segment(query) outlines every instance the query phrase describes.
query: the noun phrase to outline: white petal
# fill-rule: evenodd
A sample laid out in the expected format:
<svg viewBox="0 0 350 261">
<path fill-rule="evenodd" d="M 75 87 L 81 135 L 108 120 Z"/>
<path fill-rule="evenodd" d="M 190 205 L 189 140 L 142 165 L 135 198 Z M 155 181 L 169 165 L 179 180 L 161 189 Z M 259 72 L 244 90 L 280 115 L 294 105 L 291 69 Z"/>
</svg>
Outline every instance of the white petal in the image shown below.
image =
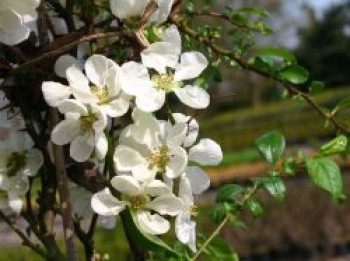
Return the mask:
<svg viewBox="0 0 350 261">
<path fill-rule="evenodd" d="M 94 211 L 98 214 L 102 216 L 115 216 L 119 214 L 120 212 L 124 210 L 126 205 L 125 202 L 120 201 L 111 194 L 108 188 L 94 194 L 91 199 L 91 206 Z"/>
<path fill-rule="evenodd" d="M 210 97 L 208 93 L 203 89 L 197 86 L 192 86 L 188 85 L 182 88 L 178 88 L 174 90 L 175 94 L 177 95 L 181 102 L 188 106 L 193 108 L 196 109 L 202 109 L 207 108 L 210 102 Z"/>
<path fill-rule="evenodd" d="M 183 200 L 184 208 L 186 208 L 186 211 L 188 211 L 188 208 L 193 205 L 194 199 L 193 201 L 193 197 L 192 190 L 190 181 L 185 173 L 181 177 L 180 181 L 179 188 L 178 196 Z"/>
<path fill-rule="evenodd" d="M 88 79 L 86 77 L 82 72 L 81 70 L 74 66 L 70 66 L 66 71 L 66 76 L 68 81 L 71 88 L 71 90 L 75 98 L 84 103 L 97 103 L 98 101 L 97 97 L 91 92 Z"/>
<path fill-rule="evenodd" d="M 165 100 L 165 96 L 166 96 L 164 91 L 151 87 L 146 89 L 146 88 L 136 96 L 136 104 L 139 109 L 144 111 L 147 112 L 153 112 L 159 110 L 164 104 Z"/>
<path fill-rule="evenodd" d="M 12 195 L 23 196 L 28 192 L 29 188 L 29 184 L 28 177 L 19 175 L 16 175 L 9 178 L 9 188 L 8 193 Z"/>
<path fill-rule="evenodd" d="M 80 101 L 73 99 L 66 99 L 59 104 L 58 109 L 62 114 L 73 113 L 75 114 L 86 115 L 88 114 L 88 110 L 86 106 L 83 105 Z"/>
<path fill-rule="evenodd" d="M 89 58 L 85 64 L 85 71 L 88 78 L 95 86 L 100 87 L 100 88 L 105 86 L 108 75 L 108 67 L 109 59 L 104 56 L 100 55 L 94 55 L 90 57 Z"/>
<path fill-rule="evenodd" d="M 176 25 L 171 25 L 170 27 L 166 29 L 162 37 L 162 41 L 165 42 L 167 42 L 173 45 L 173 47 L 179 56 L 181 53 L 182 44 L 181 40 L 181 36 Z"/>
<path fill-rule="evenodd" d="M 179 147 L 169 148 L 169 155 L 170 159 L 166 167 L 166 173 L 165 173 L 168 178 L 176 178 L 180 176 L 183 172 L 185 169 L 187 165 L 188 159 L 186 151 L 183 148 Z"/>
<path fill-rule="evenodd" d="M 147 203 L 145 207 L 153 210 L 157 212 L 162 215 L 166 215 L 175 216 L 181 212 L 182 208 L 182 201 L 178 198 L 172 194 L 166 194 L 168 195 L 163 195 L 156 198 L 150 202 Z"/>
<path fill-rule="evenodd" d="M 179 81 L 188 80 L 198 77 L 208 65 L 208 61 L 204 55 L 198 52 L 188 52 L 182 54 L 181 57 L 180 63 L 176 66 L 174 78 L 175 81 Z"/>
<path fill-rule="evenodd" d="M 136 95 L 145 88 L 151 88 L 153 85 L 150 79 L 150 77 L 147 68 L 143 65 L 142 64 L 131 61 L 131 62 L 124 63 L 121 68 L 121 73 L 120 77 L 121 83 L 121 87 L 124 92 L 130 95 Z"/>
<path fill-rule="evenodd" d="M 185 114 L 177 113 L 173 113 L 173 116 L 175 120 L 175 122 L 180 123 L 186 123 L 188 127 L 187 130 L 185 139 L 183 142 L 183 146 L 185 147 L 189 147 L 193 145 L 197 139 L 199 132 L 199 125 L 197 121 L 193 117 L 184 115 Z"/>
<path fill-rule="evenodd" d="M 190 219 L 190 216 L 186 213 L 181 213 L 176 217 L 175 224 L 175 229 L 176 235 L 180 242 L 184 244 L 188 245 L 193 252 L 196 252 L 196 223 Z"/>
<path fill-rule="evenodd" d="M 57 125 L 56 125 L 51 134 L 51 141 L 57 145 L 64 145 L 72 141 L 80 132 L 80 121 L 78 120 L 71 119 L 67 119 L 62 121 Z"/>
<path fill-rule="evenodd" d="M 154 179 L 157 173 L 157 168 L 151 168 L 147 165 L 145 164 L 141 164 L 143 165 L 138 165 L 132 168 L 132 173 L 134 178 L 141 182 L 149 182 L 149 181 Z"/>
<path fill-rule="evenodd" d="M 106 114 L 111 117 L 118 117 L 122 116 L 127 113 L 127 112 L 129 108 L 129 101 L 123 98 L 118 98 L 107 104 L 104 104 L 100 106 L 100 109 Z"/>
<path fill-rule="evenodd" d="M 28 176 L 32 176 L 36 175 L 39 170 L 43 164 L 43 156 L 40 150 L 36 149 L 32 149 L 26 153 L 26 163 L 24 168 L 22 171 L 24 175 Z"/>
<path fill-rule="evenodd" d="M 155 179 L 148 183 L 144 186 L 144 193 L 153 197 L 169 194 L 171 193 L 171 191 L 170 187 L 161 181 Z"/>
<path fill-rule="evenodd" d="M 129 18 L 129 17 L 141 15 L 144 11 L 149 1 L 147 0 L 110 0 L 110 5 L 112 13 L 117 17 L 121 19 Z"/>
<path fill-rule="evenodd" d="M 79 162 L 83 162 L 87 161 L 90 157 L 93 151 L 95 142 L 94 139 L 94 135 L 90 133 L 87 133 L 83 135 L 79 135 L 71 142 L 70 149 L 70 155 L 75 161 Z"/>
<path fill-rule="evenodd" d="M 59 83 L 55 82 L 44 82 L 42 86 L 42 90 L 44 98 L 47 104 L 52 107 L 56 107 L 63 101 L 67 99 L 68 99 L 71 94 L 70 89 L 69 87 Z"/>
<path fill-rule="evenodd" d="M 217 165 L 221 162 L 223 157 L 223 153 L 220 146 L 214 141 L 210 139 L 201 139 L 198 144 L 192 147 L 189 152 L 189 160 L 198 163 L 203 166 Z"/>
<path fill-rule="evenodd" d="M 20 214 L 23 206 L 23 200 L 22 202 L 21 198 L 14 194 L 12 194 L 8 196 L 8 202 L 9 206 L 13 212 L 14 212 L 18 215 Z"/>
<path fill-rule="evenodd" d="M 195 194 L 200 194 L 207 190 L 210 186 L 210 179 L 208 175 L 199 167 L 195 166 L 191 166 L 186 168 L 186 175 L 191 185 L 192 192 Z"/>
<path fill-rule="evenodd" d="M 103 133 L 105 132 L 98 132 L 100 133 L 95 133 L 95 151 L 97 158 L 101 160 L 104 159 L 107 153 L 108 149 L 108 142 L 105 134 Z"/>
<path fill-rule="evenodd" d="M 115 176 L 111 181 L 112 186 L 123 194 L 125 194 L 129 196 L 136 196 L 142 194 L 142 190 L 140 185 L 139 183 L 134 177 L 126 175 L 122 175 L 118 176 Z"/>
<path fill-rule="evenodd" d="M 54 67 L 55 74 L 59 76 L 59 77 L 66 78 L 66 72 L 69 67 L 74 66 L 78 68 L 81 68 L 81 66 L 78 60 L 74 57 L 66 54 L 61 56 L 57 59 L 55 64 Z"/>
<path fill-rule="evenodd" d="M 127 146 L 121 145 L 119 145 L 116 149 L 113 158 L 116 170 L 121 172 L 130 171 L 135 167 L 139 165 L 146 165 L 146 160 L 140 153 L 133 149 Z"/>
<path fill-rule="evenodd" d="M 162 23 L 166 21 L 170 13 L 172 6 L 174 0 L 157 0 L 158 8 L 152 15 L 150 20 L 153 21 L 160 23 Z"/>
<path fill-rule="evenodd" d="M 171 146 L 181 146 L 185 139 L 187 131 L 187 124 L 185 123 L 177 123 L 168 128 L 166 140 L 166 143 Z"/>
<path fill-rule="evenodd" d="M 36 10 L 35 10 L 38 6 L 40 2 L 40 0 L 27 0 L 23 1 L 19 0 L 15 1 L 11 0 L 1 0 L 0 7 L 0 9 L 11 9 L 15 11 L 17 13 L 21 15 L 26 15 L 35 16 L 36 14 Z"/>
<path fill-rule="evenodd" d="M 20 16 L 11 10 L 0 10 L 0 26 L 1 24 L 0 33 L 0 42 L 1 42 L 7 45 L 15 45 L 27 39 L 29 36 L 30 31 L 23 23 Z"/>
<path fill-rule="evenodd" d="M 148 48 L 141 52 L 141 56 L 142 62 L 146 67 L 155 69 L 158 73 L 162 74 L 166 74 L 166 67 L 175 68 L 178 63 L 179 57 L 178 49 L 174 48 L 173 44 L 166 42 L 158 42 L 151 44 Z"/>
<path fill-rule="evenodd" d="M 138 223 L 140 227 L 140 229 L 149 234 L 156 235 L 165 234 L 170 228 L 170 223 L 165 219 L 159 215 L 157 214 L 153 214 L 153 216 L 150 212 L 141 210 L 136 212 Z"/>
</svg>

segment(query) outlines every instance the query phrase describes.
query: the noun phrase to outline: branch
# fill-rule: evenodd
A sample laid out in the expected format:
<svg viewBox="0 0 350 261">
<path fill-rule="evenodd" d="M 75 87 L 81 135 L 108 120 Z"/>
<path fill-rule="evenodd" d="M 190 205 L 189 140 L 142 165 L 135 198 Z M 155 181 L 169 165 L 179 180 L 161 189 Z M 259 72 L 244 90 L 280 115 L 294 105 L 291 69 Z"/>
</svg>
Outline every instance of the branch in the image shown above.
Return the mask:
<svg viewBox="0 0 350 261">
<path fill-rule="evenodd" d="M 327 120 L 331 122 L 336 130 L 340 131 L 346 134 L 350 134 L 350 130 L 346 127 L 339 123 L 334 117 L 324 110 L 306 93 L 297 89 L 298 86 L 291 83 L 287 81 L 281 79 L 276 76 L 269 73 L 253 66 L 249 64 L 239 55 L 233 51 L 222 47 L 214 43 L 208 38 L 204 37 L 188 26 L 182 21 L 177 17 L 171 17 L 170 20 L 173 23 L 177 25 L 180 31 L 194 39 L 203 44 L 209 48 L 218 55 L 225 56 L 229 57 L 236 62 L 245 69 L 256 73 L 267 78 L 270 78 L 277 82 L 282 84 L 292 95 L 297 95 L 301 97 L 323 117 Z"/>
<path fill-rule="evenodd" d="M 74 225 L 72 215 L 72 208 L 70 200 L 69 190 L 68 185 L 68 179 L 66 171 L 64 156 L 63 148 L 61 146 L 53 145 L 54 156 L 55 160 L 56 172 L 56 176 L 58 184 L 59 195 L 62 213 L 64 233 L 67 249 L 67 255 L 68 261 L 77 261 L 78 259 L 77 249 L 74 242 L 75 236 L 74 229 Z M 51 110 L 52 123 L 55 125 L 59 123 L 59 115 L 57 110 Z"/>
<path fill-rule="evenodd" d="M 48 256 L 44 250 L 38 245 L 33 243 L 18 227 L 16 223 L 12 221 L 1 211 L 0 212 L 0 218 L 4 220 L 9 226 L 22 240 L 22 244 L 30 248 L 38 254 L 44 258 L 48 259 Z"/>
</svg>

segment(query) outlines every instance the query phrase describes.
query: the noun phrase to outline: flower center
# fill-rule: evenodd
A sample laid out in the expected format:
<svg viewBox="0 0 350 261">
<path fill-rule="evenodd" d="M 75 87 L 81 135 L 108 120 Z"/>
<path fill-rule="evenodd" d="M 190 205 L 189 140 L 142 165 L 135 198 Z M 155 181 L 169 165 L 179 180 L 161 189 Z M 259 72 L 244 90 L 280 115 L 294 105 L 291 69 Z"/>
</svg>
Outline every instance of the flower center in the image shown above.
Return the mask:
<svg viewBox="0 0 350 261">
<path fill-rule="evenodd" d="M 164 172 L 168 163 L 170 159 L 168 154 L 169 150 L 169 148 L 165 145 L 163 146 L 162 146 L 153 150 L 153 151 L 148 158 L 149 167 L 152 168 L 156 167 L 157 168 L 159 172 Z"/>
<path fill-rule="evenodd" d="M 93 125 L 98 119 L 97 115 L 94 113 L 90 113 L 89 115 L 85 116 L 81 116 L 80 120 L 81 122 L 81 128 L 83 132 L 88 132 L 92 130 L 93 126 Z"/>
<path fill-rule="evenodd" d="M 133 197 L 132 196 L 131 201 L 130 199 L 133 208 L 138 209 L 144 207 L 144 206 L 149 200 L 149 198 L 145 195 L 138 195 Z"/>
<path fill-rule="evenodd" d="M 108 103 L 109 99 L 110 99 L 109 96 L 108 90 L 105 88 L 100 88 L 96 86 L 92 85 L 91 87 L 90 85 L 91 92 L 95 95 L 96 95 L 99 101 L 99 104 L 104 104 Z"/>
<path fill-rule="evenodd" d="M 189 212 L 191 216 L 196 217 L 198 214 L 198 206 L 196 205 L 191 205 L 189 208 Z"/>
<path fill-rule="evenodd" d="M 13 152 L 7 160 L 7 164 L 6 165 L 7 169 L 7 173 L 8 177 L 10 177 L 15 176 L 18 171 L 24 167 L 26 162 L 25 153 L 23 153 Z"/>
<path fill-rule="evenodd" d="M 174 76 L 171 74 L 157 74 L 152 76 L 152 80 L 156 87 L 157 88 L 162 90 L 166 92 L 170 92 L 173 91 L 176 86 L 177 86 L 175 82 L 174 81 Z"/>
</svg>

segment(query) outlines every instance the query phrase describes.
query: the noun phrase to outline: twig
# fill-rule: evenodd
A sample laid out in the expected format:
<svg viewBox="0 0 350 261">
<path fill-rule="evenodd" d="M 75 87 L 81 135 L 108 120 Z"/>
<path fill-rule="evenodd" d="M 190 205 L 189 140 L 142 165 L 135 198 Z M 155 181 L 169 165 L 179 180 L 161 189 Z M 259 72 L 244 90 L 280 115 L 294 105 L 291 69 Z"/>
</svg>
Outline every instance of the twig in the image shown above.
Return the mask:
<svg viewBox="0 0 350 261">
<path fill-rule="evenodd" d="M 12 221 L 1 211 L 0 212 L 0 218 L 4 220 L 9 226 L 22 240 L 23 245 L 28 247 L 30 248 L 38 254 L 43 257 L 47 259 L 48 259 L 48 256 L 44 250 L 38 245 L 33 243 L 18 227 L 16 223 Z"/>
</svg>

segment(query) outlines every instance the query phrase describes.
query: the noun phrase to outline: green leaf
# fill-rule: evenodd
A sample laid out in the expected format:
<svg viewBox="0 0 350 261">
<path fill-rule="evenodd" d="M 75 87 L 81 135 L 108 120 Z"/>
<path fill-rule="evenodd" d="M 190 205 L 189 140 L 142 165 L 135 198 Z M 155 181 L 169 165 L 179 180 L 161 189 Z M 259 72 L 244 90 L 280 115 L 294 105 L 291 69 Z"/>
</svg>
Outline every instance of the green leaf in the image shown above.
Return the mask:
<svg viewBox="0 0 350 261">
<path fill-rule="evenodd" d="M 279 48 L 263 47 L 259 47 L 261 48 L 257 48 L 252 51 L 254 57 L 255 56 L 261 56 L 276 57 L 282 59 L 283 61 L 288 62 L 291 64 L 295 64 L 297 63 L 297 59 L 296 58 L 293 54 L 289 52 L 284 49 Z"/>
<path fill-rule="evenodd" d="M 217 202 L 220 202 L 231 201 L 233 197 L 239 194 L 244 192 L 244 188 L 242 186 L 235 184 L 228 184 L 223 186 L 218 190 L 217 197 Z"/>
<path fill-rule="evenodd" d="M 340 135 L 323 146 L 322 146 L 320 150 L 320 154 L 323 156 L 328 156 L 338 154 L 346 151 L 348 143 L 348 140 L 346 136 L 344 135 Z"/>
<path fill-rule="evenodd" d="M 246 204 L 249 208 L 253 214 L 254 217 L 259 217 L 263 215 L 264 214 L 264 210 L 262 204 L 257 199 L 251 198 L 246 203 Z"/>
<path fill-rule="evenodd" d="M 239 10 L 242 12 L 246 12 L 244 13 L 252 14 L 267 18 L 269 17 L 269 15 L 268 10 L 267 12 L 264 8 L 258 7 L 244 7 Z"/>
<path fill-rule="evenodd" d="M 301 84 L 305 83 L 308 79 L 309 75 L 308 71 L 304 68 L 298 65 L 291 65 L 282 69 L 278 74 L 279 77 L 292 83 L 297 84 Z"/>
<path fill-rule="evenodd" d="M 279 201 L 283 201 L 285 199 L 285 195 L 286 189 L 282 179 L 279 177 L 272 177 L 268 178 L 260 178 L 252 180 L 256 183 L 256 184 L 261 185 L 277 200 Z"/>
<path fill-rule="evenodd" d="M 137 223 L 136 217 L 133 212 L 129 207 L 121 213 L 121 217 L 123 224 L 125 230 L 135 247 L 140 251 L 146 251 L 163 252 L 171 256 L 178 256 L 178 254 L 170 247 L 163 241 L 159 238 L 155 236 L 142 232 Z"/>
<path fill-rule="evenodd" d="M 341 100 L 340 101 L 332 112 L 333 116 L 334 115 L 340 111 L 344 110 L 345 109 L 350 107 L 350 96 L 348 96 L 346 97 Z"/>
<path fill-rule="evenodd" d="M 285 147 L 285 139 L 283 135 L 279 132 L 278 131 L 274 131 L 269 133 L 262 136 L 255 141 L 255 146 L 262 156 L 271 164 L 275 165 L 278 160 L 282 155 L 284 151 Z"/>
<path fill-rule="evenodd" d="M 283 167 L 282 165 L 283 171 L 283 172 L 287 174 L 292 176 L 296 174 L 297 170 L 297 165 L 294 159 L 293 158 L 290 158 L 286 159 L 283 163 Z"/>
<path fill-rule="evenodd" d="M 325 87 L 325 83 L 321 81 L 312 81 L 312 82 L 309 87 L 309 92 L 314 95 L 315 94 L 317 94 L 323 91 Z"/>
<path fill-rule="evenodd" d="M 316 185 L 325 190 L 329 192 L 332 196 L 334 200 L 339 200 L 343 198 L 343 184 L 341 174 L 338 165 L 334 162 L 326 158 L 307 158 L 305 161 L 307 170 L 309 175 L 313 180 Z"/>
<path fill-rule="evenodd" d="M 212 219 L 214 223 L 219 223 L 225 218 L 226 214 L 226 207 L 223 205 L 215 205 L 211 213 L 211 219 Z"/>
</svg>

